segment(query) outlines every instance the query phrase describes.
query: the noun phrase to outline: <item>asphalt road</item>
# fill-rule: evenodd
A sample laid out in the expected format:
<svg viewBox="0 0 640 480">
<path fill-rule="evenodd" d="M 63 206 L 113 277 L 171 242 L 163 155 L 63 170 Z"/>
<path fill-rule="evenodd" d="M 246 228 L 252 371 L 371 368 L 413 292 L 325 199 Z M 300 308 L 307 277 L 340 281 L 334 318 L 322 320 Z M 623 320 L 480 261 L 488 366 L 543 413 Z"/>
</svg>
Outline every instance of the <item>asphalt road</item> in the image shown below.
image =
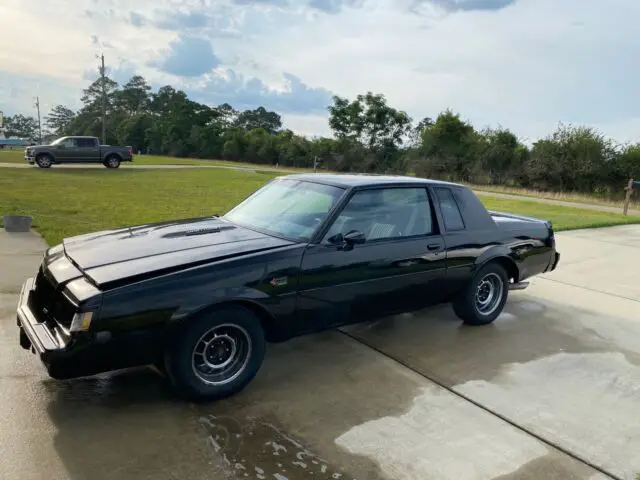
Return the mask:
<svg viewBox="0 0 640 480">
<path fill-rule="evenodd" d="M 476 194 L 483 196 L 488 196 L 516 200 L 523 200 L 569 207 L 581 208 L 591 210 L 620 214 L 622 213 L 622 207 L 582 203 L 510 194 L 474 190 Z M 254 172 L 249 168 L 220 165 L 150 165 L 122 164 L 121 168 L 130 169 L 178 169 L 209 168 L 227 169 L 239 171 L 245 171 Z M 82 165 L 78 164 L 66 164 L 53 167 L 54 168 L 89 169 L 104 169 L 105 167 L 99 164 Z M 0 168 L 38 168 L 25 163 L 4 163 L 0 162 Z M 264 171 L 271 171 L 282 174 L 299 173 L 299 171 L 278 168 L 266 167 L 260 167 L 259 170 Z M 630 209 L 627 214 L 640 216 L 640 210 L 636 210 Z"/>
<path fill-rule="evenodd" d="M 161 376 L 149 367 L 96 377 L 59 382 L 48 379 L 35 356 L 18 347 L 14 313 L 20 281 L 34 273 L 44 246 L 36 235 L 10 235 L 0 230 L 0 440 L 0 480 L 155 479 L 378 479 L 393 480 L 581 479 L 632 478 L 640 469 L 640 290 L 640 226 L 628 226 L 557 234 L 557 242 L 563 256 L 558 271 L 535 279 L 528 291 L 512 293 L 504 314 L 490 327 L 463 327 L 447 306 L 301 338 L 270 348 L 264 367 L 246 392 L 221 402 L 195 405 L 175 401 Z"/>
</svg>

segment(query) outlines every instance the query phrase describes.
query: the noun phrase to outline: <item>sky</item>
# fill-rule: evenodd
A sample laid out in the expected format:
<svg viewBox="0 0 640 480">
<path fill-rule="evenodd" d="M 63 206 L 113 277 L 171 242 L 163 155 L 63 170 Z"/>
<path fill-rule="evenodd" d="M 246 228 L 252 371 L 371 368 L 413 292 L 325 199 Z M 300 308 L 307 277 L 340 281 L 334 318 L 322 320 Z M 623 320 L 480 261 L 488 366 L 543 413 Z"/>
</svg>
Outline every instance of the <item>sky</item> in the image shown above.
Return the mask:
<svg viewBox="0 0 640 480">
<path fill-rule="evenodd" d="M 589 125 L 620 142 L 640 141 L 640 36 L 637 31 L 640 0 L 343 0 L 91 0 L 1 0 L 0 11 L 0 108 L 7 116 L 17 112 L 35 115 L 34 96 L 39 96 L 43 115 L 57 103 L 78 109 L 82 90 L 96 75 L 99 54 L 104 53 L 109 74 L 122 84 L 133 74 L 142 74 L 155 88 L 168 84 L 186 91 L 195 100 L 214 105 L 227 102 L 238 108 L 254 108 L 261 105 L 281 113 L 285 126 L 305 135 L 328 135 L 327 108 L 334 94 L 350 98 L 368 91 L 384 94 L 391 106 L 405 111 L 416 121 L 450 108 L 478 127 L 507 127 L 527 143 L 551 133 L 559 123 Z"/>
</svg>

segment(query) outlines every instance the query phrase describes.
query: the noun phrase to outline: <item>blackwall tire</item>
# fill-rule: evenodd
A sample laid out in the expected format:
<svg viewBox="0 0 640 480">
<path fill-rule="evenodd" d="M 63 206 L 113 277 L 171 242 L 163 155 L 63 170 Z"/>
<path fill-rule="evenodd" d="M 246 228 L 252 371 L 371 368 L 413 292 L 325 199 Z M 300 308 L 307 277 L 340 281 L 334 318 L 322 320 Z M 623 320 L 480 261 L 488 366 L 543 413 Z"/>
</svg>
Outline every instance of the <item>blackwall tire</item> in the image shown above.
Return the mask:
<svg viewBox="0 0 640 480">
<path fill-rule="evenodd" d="M 120 160 L 117 156 L 113 155 L 108 157 L 107 157 L 104 162 L 105 167 L 110 168 L 119 168 L 120 164 Z"/>
<path fill-rule="evenodd" d="M 502 312 L 507 301 L 509 290 L 509 277 L 504 268 L 498 262 L 490 262 L 479 270 L 468 285 L 453 302 L 453 308 L 456 315 L 468 325 L 479 326 L 491 324 Z"/>
<path fill-rule="evenodd" d="M 218 308 L 206 314 L 187 320 L 174 342 L 168 349 L 165 356 L 166 373 L 180 395 L 190 400 L 199 401 L 210 401 L 224 398 L 239 393 L 248 385 L 258 372 L 263 362 L 266 349 L 265 335 L 259 319 L 250 309 L 241 306 L 231 305 Z"/>
<path fill-rule="evenodd" d="M 35 161 L 36 165 L 40 168 L 50 168 L 53 164 L 53 159 L 51 155 L 45 154 L 44 154 L 37 156 Z"/>
</svg>

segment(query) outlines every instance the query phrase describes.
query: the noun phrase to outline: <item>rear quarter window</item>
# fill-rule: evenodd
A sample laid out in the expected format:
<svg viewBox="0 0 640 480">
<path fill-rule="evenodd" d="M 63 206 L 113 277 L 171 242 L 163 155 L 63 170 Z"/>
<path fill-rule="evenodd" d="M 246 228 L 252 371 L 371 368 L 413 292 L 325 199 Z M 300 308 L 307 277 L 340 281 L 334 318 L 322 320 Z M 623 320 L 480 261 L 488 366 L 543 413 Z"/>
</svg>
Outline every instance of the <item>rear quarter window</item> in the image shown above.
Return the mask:
<svg viewBox="0 0 640 480">
<path fill-rule="evenodd" d="M 439 206 L 442 213 L 444 224 L 446 231 L 457 231 L 465 229 L 465 224 L 462 215 L 452 192 L 449 188 L 438 187 L 434 189 L 437 197 Z"/>
<path fill-rule="evenodd" d="M 462 216 L 466 230 L 474 230 L 495 229 L 496 226 L 484 205 L 473 191 L 466 187 L 452 187 L 451 190 L 456 203 Z"/>
</svg>

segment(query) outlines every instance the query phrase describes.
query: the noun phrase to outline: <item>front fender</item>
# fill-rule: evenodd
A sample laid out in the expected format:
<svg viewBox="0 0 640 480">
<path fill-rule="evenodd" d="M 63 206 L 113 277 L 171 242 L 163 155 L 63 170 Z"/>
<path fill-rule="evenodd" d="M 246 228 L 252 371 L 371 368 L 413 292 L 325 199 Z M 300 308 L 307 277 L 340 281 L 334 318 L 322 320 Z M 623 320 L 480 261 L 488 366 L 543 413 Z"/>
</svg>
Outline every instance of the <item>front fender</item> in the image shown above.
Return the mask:
<svg viewBox="0 0 640 480">
<path fill-rule="evenodd" d="M 34 158 L 39 156 L 40 155 L 46 155 L 44 154 L 51 156 L 55 161 L 57 157 L 54 151 L 46 149 L 35 149 L 32 154 Z"/>
<path fill-rule="evenodd" d="M 253 309 L 260 309 L 271 315 L 265 303 L 269 303 L 269 295 L 262 291 L 244 286 L 234 288 L 221 288 L 210 292 L 208 297 L 196 302 L 188 303 L 183 304 L 174 311 L 169 320 L 171 322 L 180 322 L 187 318 L 200 315 L 205 314 L 224 304 L 233 303 L 240 303 L 248 305 Z"/>
</svg>

